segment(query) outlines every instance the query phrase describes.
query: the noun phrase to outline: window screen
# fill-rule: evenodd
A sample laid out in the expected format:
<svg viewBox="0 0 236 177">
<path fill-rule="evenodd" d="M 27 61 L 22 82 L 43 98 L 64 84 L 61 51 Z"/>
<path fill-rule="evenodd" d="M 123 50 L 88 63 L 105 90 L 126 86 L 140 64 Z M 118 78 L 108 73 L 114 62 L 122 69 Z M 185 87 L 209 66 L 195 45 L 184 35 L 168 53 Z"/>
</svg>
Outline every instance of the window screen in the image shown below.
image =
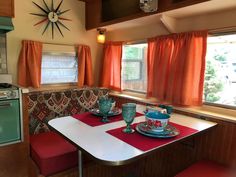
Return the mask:
<svg viewBox="0 0 236 177">
<path fill-rule="evenodd" d="M 66 53 L 62 54 L 44 53 L 42 59 L 42 64 L 41 79 L 41 83 L 44 84 L 48 84 L 67 83 L 72 83 L 77 82 L 78 78 L 78 74 L 77 59 L 75 55 L 73 54 L 68 54 Z"/>
<path fill-rule="evenodd" d="M 147 50 L 147 46 L 146 42 L 141 44 L 135 44 L 125 45 L 123 46 L 122 61 L 122 89 L 124 90 L 128 90 L 138 92 L 146 92 L 147 82 L 147 71 L 146 66 Z"/>
</svg>

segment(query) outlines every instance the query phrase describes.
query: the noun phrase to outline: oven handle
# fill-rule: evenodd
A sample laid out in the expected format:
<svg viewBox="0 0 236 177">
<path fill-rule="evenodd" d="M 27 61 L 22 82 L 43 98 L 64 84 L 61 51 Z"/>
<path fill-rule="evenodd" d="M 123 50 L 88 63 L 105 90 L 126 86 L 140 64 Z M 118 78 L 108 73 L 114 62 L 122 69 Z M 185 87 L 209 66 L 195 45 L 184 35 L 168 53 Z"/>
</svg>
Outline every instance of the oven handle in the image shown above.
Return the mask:
<svg viewBox="0 0 236 177">
<path fill-rule="evenodd" d="M 10 103 L 3 103 L 5 104 L 0 104 L 0 108 L 12 107 L 11 106 L 13 105 Z"/>
</svg>

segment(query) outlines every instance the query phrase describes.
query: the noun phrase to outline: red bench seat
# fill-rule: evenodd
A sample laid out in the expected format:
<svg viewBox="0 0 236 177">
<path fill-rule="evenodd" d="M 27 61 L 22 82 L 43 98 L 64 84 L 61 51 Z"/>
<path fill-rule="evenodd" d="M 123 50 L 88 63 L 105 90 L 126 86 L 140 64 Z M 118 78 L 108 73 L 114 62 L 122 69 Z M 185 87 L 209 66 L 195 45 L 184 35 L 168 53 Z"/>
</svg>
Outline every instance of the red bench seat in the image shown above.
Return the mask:
<svg viewBox="0 0 236 177">
<path fill-rule="evenodd" d="M 78 162 L 78 153 L 76 147 L 71 144 L 62 137 L 56 133 L 52 132 L 48 132 L 44 133 L 41 133 L 36 135 L 32 135 L 30 138 L 31 152 L 31 156 L 32 158 L 39 168 L 41 174 L 45 176 L 48 176 L 77 166 Z"/>
<path fill-rule="evenodd" d="M 176 177 L 236 177 L 236 171 L 226 167 L 213 162 L 207 161 L 202 161 L 198 162 L 189 167 L 175 176 Z"/>
</svg>

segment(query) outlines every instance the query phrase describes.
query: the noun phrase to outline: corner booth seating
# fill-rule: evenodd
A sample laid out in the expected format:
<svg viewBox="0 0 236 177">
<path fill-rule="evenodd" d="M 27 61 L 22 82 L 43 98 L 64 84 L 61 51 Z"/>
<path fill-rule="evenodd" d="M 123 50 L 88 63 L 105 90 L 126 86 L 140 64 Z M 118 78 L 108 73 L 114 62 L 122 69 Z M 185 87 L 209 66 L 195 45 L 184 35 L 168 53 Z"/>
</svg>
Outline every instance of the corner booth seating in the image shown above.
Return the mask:
<svg viewBox="0 0 236 177">
<path fill-rule="evenodd" d="M 49 91 L 33 92 L 29 93 L 28 101 L 28 108 L 30 123 L 30 149 L 31 157 L 38 167 L 40 175 L 49 176 L 77 166 L 78 161 L 78 157 L 77 148 L 71 144 L 58 134 L 52 131 L 48 125 L 47 122 L 52 119 L 56 118 L 85 112 L 94 107 L 98 107 L 97 102 L 98 98 L 104 95 L 108 94 L 109 90 L 104 88 L 84 88 L 80 89 L 72 89 L 57 91 Z"/>
</svg>

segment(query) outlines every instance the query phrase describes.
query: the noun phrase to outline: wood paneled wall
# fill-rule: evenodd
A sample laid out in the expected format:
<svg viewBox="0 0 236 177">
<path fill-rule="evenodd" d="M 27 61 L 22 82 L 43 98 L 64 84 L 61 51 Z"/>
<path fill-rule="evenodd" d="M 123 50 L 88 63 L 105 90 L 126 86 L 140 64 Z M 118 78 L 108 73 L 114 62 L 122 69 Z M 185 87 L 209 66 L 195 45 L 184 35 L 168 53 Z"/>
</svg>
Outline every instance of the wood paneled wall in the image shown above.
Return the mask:
<svg viewBox="0 0 236 177">
<path fill-rule="evenodd" d="M 188 113 L 181 111 L 174 110 L 177 113 L 188 115 L 194 117 L 200 118 L 206 120 L 216 122 L 218 125 L 213 129 L 207 133 L 207 136 L 200 136 L 198 137 L 198 141 L 196 143 L 198 148 L 196 150 L 196 154 L 198 160 L 202 157 L 202 158 L 211 160 L 230 167 L 232 168 L 236 168 L 236 121 L 235 123 L 217 119 L 212 118 L 204 116 L 200 116 L 196 114 Z"/>
<path fill-rule="evenodd" d="M 120 1 L 114 0 L 103 0 L 102 3 L 102 22 L 104 22 L 131 15 L 136 14 L 141 12 L 140 8 L 139 7 L 139 0 L 118 0 Z"/>
</svg>

